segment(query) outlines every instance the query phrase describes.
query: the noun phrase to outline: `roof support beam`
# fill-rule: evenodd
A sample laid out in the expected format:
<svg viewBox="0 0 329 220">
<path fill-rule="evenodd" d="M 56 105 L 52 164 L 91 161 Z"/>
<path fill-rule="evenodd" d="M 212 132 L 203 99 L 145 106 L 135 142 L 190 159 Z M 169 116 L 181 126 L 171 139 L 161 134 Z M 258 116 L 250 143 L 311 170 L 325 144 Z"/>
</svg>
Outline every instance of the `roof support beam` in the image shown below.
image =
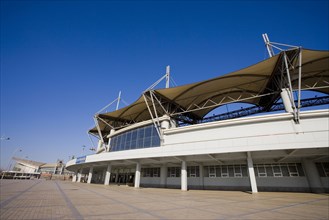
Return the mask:
<svg viewBox="0 0 329 220">
<path fill-rule="evenodd" d="M 161 142 L 163 142 L 163 138 L 162 133 L 160 130 L 159 121 L 158 121 L 158 125 L 155 119 L 148 103 L 148 101 L 146 95 L 145 96 L 146 92 L 145 94 L 144 92 L 143 97 L 147 107 L 153 123 L 160 138 Z M 158 120 L 158 118 L 156 119 Z"/>
<path fill-rule="evenodd" d="M 171 109 L 173 105 L 176 108 L 175 111 L 172 110 L 172 109 L 165 111 L 171 114 L 174 112 L 184 113 L 188 113 L 189 118 L 192 118 L 194 120 L 200 120 L 201 118 L 197 115 L 192 112 L 189 112 L 185 108 L 176 103 L 174 100 L 170 100 L 156 91 L 154 91 L 155 96 L 157 96 L 161 98 L 163 100 L 170 105 L 170 107 Z M 176 111 L 179 109 L 180 109 L 180 111 Z"/>
<path fill-rule="evenodd" d="M 296 123 L 299 123 L 299 117 L 297 113 L 297 111 L 294 100 L 293 94 L 293 90 L 291 80 L 289 68 L 288 59 L 286 52 L 284 50 L 283 54 L 284 52 L 284 60 L 286 72 L 287 78 L 288 83 L 290 92 L 290 97 L 289 95 L 291 105 L 293 109 L 294 118 Z"/>
<path fill-rule="evenodd" d="M 276 161 L 277 162 L 281 162 L 291 156 L 299 150 L 297 149 L 293 149 L 295 150 L 287 151 L 287 155 L 283 157 Z"/>
<path fill-rule="evenodd" d="M 301 100 L 301 82 L 302 74 L 301 76 L 302 72 L 302 49 L 300 46 L 299 50 L 298 63 L 299 61 L 298 66 L 298 95 L 297 112 L 297 119 L 298 121 L 300 120 L 300 116 Z"/>
<path fill-rule="evenodd" d="M 180 112 L 173 113 L 172 116 L 178 115 L 186 113 L 192 113 L 199 110 L 213 108 L 224 104 L 228 104 L 233 103 L 238 101 L 240 102 L 247 101 L 253 99 L 262 97 L 267 96 L 272 94 L 274 93 L 267 93 L 269 94 L 264 94 L 256 96 L 244 98 L 238 99 L 237 100 L 235 99 L 232 101 L 226 102 L 222 102 L 215 104 L 211 105 L 201 108 L 202 107 L 191 109 L 192 110 L 187 110 Z"/>
<path fill-rule="evenodd" d="M 102 143 L 103 146 L 105 142 L 104 141 L 100 127 L 97 119 L 97 116 L 95 116 L 94 119 L 95 125 L 96 125 L 99 136 Z"/>
<path fill-rule="evenodd" d="M 211 154 L 207 154 L 208 157 L 216 161 L 220 164 L 224 164 L 222 163 L 224 162 L 216 158 Z"/>
<path fill-rule="evenodd" d="M 125 159 L 127 160 L 122 160 L 131 164 L 135 164 L 139 162 L 140 161 L 135 160 L 131 160 Z"/>
<path fill-rule="evenodd" d="M 147 160 L 154 161 L 156 163 L 160 163 L 161 161 L 161 159 L 159 158 L 147 158 Z"/>
<path fill-rule="evenodd" d="M 322 155 L 324 156 L 320 156 L 312 160 L 314 161 L 323 160 L 321 159 L 329 158 L 329 155 Z"/>
<path fill-rule="evenodd" d="M 179 157 L 175 156 L 177 157 L 172 157 L 181 162 L 186 161 L 183 157 Z"/>
</svg>

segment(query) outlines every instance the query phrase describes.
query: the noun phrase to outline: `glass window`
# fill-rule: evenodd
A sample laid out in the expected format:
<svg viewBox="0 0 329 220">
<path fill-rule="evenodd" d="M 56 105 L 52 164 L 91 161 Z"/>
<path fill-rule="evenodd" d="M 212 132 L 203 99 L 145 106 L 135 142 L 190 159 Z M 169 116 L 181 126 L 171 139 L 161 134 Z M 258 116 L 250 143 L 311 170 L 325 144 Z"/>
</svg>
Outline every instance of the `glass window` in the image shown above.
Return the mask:
<svg viewBox="0 0 329 220">
<path fill-rule="evenodd" d="M 216 177 L 216 170 L 215 166 L 210 166 L 208 167 L 209 171 L 208 170 L 209 174 L 209 177 L 213 178 Z"/>
<path fill-rule="evenodd" d="M 231 177 L 235 178 L 248 177 L 248 173 L 247 166 L 244 164 L 238 165 L 223 165 L 205 166 L 204 169 L 204 176 L 206 177 L 210 177 L 214 178 L 215 177 L 226 178 Z M 199 175 L 199 169 L 196 169 L 197 173 L 197 178 Z M 255 167 L 255 173 L 257 169 Z"/>
<path fill-rule="evenodd" d="M 168 172 L 167 177 L 180 177 L 180 168 L 178 167 L 168 167 Z"/>
<path fill-rule="evenodd" d="M 265 168 L 265 165 L 257 165 L 258 175 L 258 177 L 266 177 L 267 176 Z"/>
<path fill-rule="evenodd" d="M 247 166 L 245 165 L 241 165 L 242 174 L 244 177 L 248 177 L 248 173 Z"/>
<path fill-rule="evenodd" d="M 153 168 L 153 177 L 160 177 L 160 168 Z"/>
<path fill-rule="evenodd" d="M 151 136 L 152 132 L 152 128 L 150 126 L 146 126 L 148 127 L 145 127 L 145 133 L 144 137 L 151 137 L 152 135 Z"/>
<path fill-rule="evenodd" d="M 120 135 L 119 135 L 118 139 L 119 137 L 119 143 L 117 147 L 117 149 L 119 152 L 122 148 L 124 144 L 124 135 L 122 134 Z"/>
<path fill-rule="evenodd" d="M 265 167 L 267 175 L 267 176 L 272 177 L 274 176 L 272 166 L 271 164 L 266 164 Z"/>
<path fill-rule="evenodd" d="M 111 147 L 111 152 L 113 150 L 116 145 L 116 140 L 118 140 L 114 137 L 112 138 L 111 139 L 110 145 Z"/>
<path fill-rule="evenodd" d="M 131 145 L 130 149 L 135 149 L 137 146 L 137 142 L 136 144 L 137 138 L 137 130 L 133 130 L 135 131 L 132 131 L 131 141 Z"/>
<path fill-rule="evenodd" d="M 188 166 L 187 169 L 187 177 L 199 177 L 199 167 L 197 166 Z"/>
<path fill-rule="evenodd" d="M 272 166 L 273 174 L 274 177 L 282 177 L 283 175 L 281 170 L 281 166 L 278 164 L 279 165 L 274 165 Z"/>
<path fill-rule="evenodd" d="M 204 177 L 209 177 L 209 167 L 208 166 L 204 166 L 203 170 L 204 172 Z"/>
<path fill-rule="evenodd" d="M 139 131 L 138 129 L 137 143 L 137 147 L 135 148 L 143 148 L 144 142 L 144 130 L 142 127 Z"/>
<path fill-rule="evenodd" d="M 282 175 L 285 177 L 289 177 L 289 175 L 290 177 L 288 168 L 287 164 L 280 164 L 281 172 L 282 170 Z"/>
<path fill-rule="evenodd" d="M 229 165 L 228 168 L 229 177 L 234 177 L 235 176 L 234 173 L 234 166 L 233 165 Z"/>
<path fill-rule="evenodd" d="M 319 173 L 320 177 L 326 177 L 326 175 L 323 168 L 322 163 L 316 163 L 316 166 Z"/>
<path fill-rule="evenodd" d="M 126 148 L 124 149 L 130 149 L 131 141 L 131 136 L 132 132 L 127 132 L 126 141 Z"/>
<path fill-rule="evenodd" d="M 157 133 L 157 135 L 152 137 L 152 145 L 153 147 L 158 146 L 160 146 L 160 139 L 158 135 Z"/>
<path fill-rule="evenodd" d="M 175 169 L 176 173 L 176 177 L 180 177 L 181 175 L 181 168 L 180 167 L 176 167 Z"/>
<path fill-rule="evenodd" d="M 242 177 L 243 176 L 242 172 L 241 165 L 234 165 L 234 177 Z"/>
<path fill-rule="evenodd" d="M 255 175 L 259 177 L 294 177 L 303 176 L 305 175 L 301 164 L 299 163 L 282 163 L 278 164 L 255 164 L 254 167 Z"/>
<path fill-rule="evenodd" d="M 153 133 L 156 132 L 154 125 L 153 124 L 148 126 L 147 126 L 135 129 L 136 130 L 129 131 L 118 135 L 111 138 L 111 151 L 116 151 L 134 149 L 153 147 L 157 147 L 160 146 L 160 139 L 157 133 Z"/>
<path fill-rule="evenodd" d="M 221 172 L 222 174 L 221 170 L 221 166 L 217 165 L 218 166 L 215 166 L 216 173 L 216 177 L 221 177 Z"/>
<path fill-rule="evenodd" d="M 145 177 L 159 177 L 160 175 L 160 168 L 142 168 L 142 176 Z"/>
<path fill-rule="evenodd" d="M 290 176 L 293 176 L 291 177 L 295 176 L 299 176 L 297 169 L 297 168 L 296 164 L 289 164 L 288 167 L 289 172 Z"/>
<path fill-rule="evenodd" d="M 144 144 L 143 148 L 147 148 L 151 146 L 151 137 L 145 137 L 144 140 Z"/>
<path fill-rule="evenodd" d="M 223 178 L 228 177 L 229 177 L 228 166 L 226 165 L 222 165 L 221 168 L 221 177 L 225 177 Z"/>
<path fill-rule="evenodd" d="M 296 164 L 299 175 L 300 176 L 305 176 L 303 168 L 301 163 L 298 163 Z"/>
<path fill-rule="evenodd" d="M 329 177 L 329 163 L 328 162 L 325 162 L 321 163 L 326 177 Z"/>
</svg>

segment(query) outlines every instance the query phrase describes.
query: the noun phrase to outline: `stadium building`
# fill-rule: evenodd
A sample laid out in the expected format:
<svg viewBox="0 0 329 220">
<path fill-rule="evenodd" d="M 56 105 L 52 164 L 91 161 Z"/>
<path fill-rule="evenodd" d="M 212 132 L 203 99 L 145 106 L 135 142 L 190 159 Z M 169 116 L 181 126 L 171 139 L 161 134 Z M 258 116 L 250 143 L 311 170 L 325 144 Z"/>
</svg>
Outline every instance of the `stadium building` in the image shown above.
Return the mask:
<svg viewBox="0 0 329 220">
<path fill-rule="evenodd" d="M 76 173 L 72 181 L 79 182 L 110 184 L 125 184 L 137 187 L 156 187 L 177 188 L 182 190 L 195 189 L 214 189 L 251 191 L 253 193 L 260 191 L 329 192 L 329 186 L 329 95 L 329 51 L 319 51 L 269 42 L 267 35 L 263 35 L 270 58 L 238 71 L 200 82 L 169 88 L 169 67 L 164 77 L 167 81 L 166 88 L 156 90 L 153 86 L 143 92 L 137 101 L 125 107 L 112 112 L 96 114 L 94 118 L 96 126 L 88 132 L 97 137 L 99 141 L 95 154 L 79 157 L 68 162 L 65 168 Z M 244 103 L 251 106 L 229 112 L 208 116 L 216 109 L 233 103 Z M 317 96 L 313 98 L 302 98 L 309 91 Z M 323 109 L 305 108 L 315 105 L 322 105 Z M 275 48 L 281 51 L 275 55 L 273 51 Z"/>
<path fill-rule="evenodd" d="M 9 167 L 7 171 L 2 171 L 1 174 L 1 179 L 27 179 L 38 178 L 48 176 L 48 177 L 54 175 L 65 175 L 69 176 L 72 172 L 67 171 L 62 160 L 59 160 L 55 163 L 47 163 L 30 160 L 16 157 L 12 157 L 12 161 L 13 159 L 15 161 L 15 165 L 13 166 L 12 170 L 10 170 L 11 164 Z"/>
</svg>

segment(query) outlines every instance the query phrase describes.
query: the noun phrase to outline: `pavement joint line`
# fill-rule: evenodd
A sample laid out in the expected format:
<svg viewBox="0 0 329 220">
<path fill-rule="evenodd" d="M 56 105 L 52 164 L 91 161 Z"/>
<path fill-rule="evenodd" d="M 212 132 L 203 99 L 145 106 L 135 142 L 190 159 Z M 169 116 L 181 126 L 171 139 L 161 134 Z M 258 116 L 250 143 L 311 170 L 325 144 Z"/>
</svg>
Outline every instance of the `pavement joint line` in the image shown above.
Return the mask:
<svg viewBox="0 0 329 220">
<path fill-rule="evenodd" d="M 161 216 L 151 213 L 148 211 L 144 209 L 139 208 L 127 203 L 125 203 L 119 200 L 115 199 L 112 198 L 105 195 L 99 193 L 95 191 L 83 188 L 79 186 L 77 186 L 83 190 L 91 192 L 100 196 L 104 197 L 113 201 L 117 203 L 119 203 L 123 205 L 127 206 L 136 210 L 143 213 L 146 213 L 152 216 L 163 220 L 168 219 Z"/>
<path fill-rule="evenodd" d="M 20 180 L 10 183 L 4 184 L 0 184 L 0 188 L 1 187 L 5 186 L 10 185 L 10 186 L 17 183 L 21 183 L 17 181 L 19 181 Z"/>
<path fill-rule="evenodd" d="M 184 209 L 190 209 L 191 207 L 191 206 L 179 204 L 179 201 L 175 200 L 170 200 L 172 201 L 167 201 L 165 202 L 170 202 L 177 205 L 180 205 L 180 208 L 173 208 L 170 210 L 178 210 L 183 208 Z M 115 191 L 110 190 L 112 189 L 107 188 L 103 188 L 104 190 L 109 191 L 112 193 L 114 192 L 120 194 L 122 194 L 127 195 L 121 192 Z M 205 211 L 200 208 L 201 207 L 203 206 L 198 206 L 200 207 L 193 207 L 193 209 L 201 211 Z M 143 196 L 139 195 L 140 198 L 144 198 L 145 199 L 150 200 L 150 198 L 146 196 Z M 218 214 L 218 212 L 207 210 L 207 212 L 215 214 Z M 176 194 L 174 194 L 179 196 L 183 202 L 186 201 L 186 198 L 181 198 L 180 195 Z M 155 193 L 152 193 L 148 192 L 148 195 L 152 195 Z M 151 199 L 155 202 L 159 201 L 160 200 Z M 204 205 L 206 207 L 210 205 Z M 162 210 L 161 208 L 161 211 L 165 211 L 167 210 Z M 83 189 L 82 186 L 81 188 Z M 162 199 L 161 201 L 163 201 Z"/>
<path fill-rule="evenodd" d="M 283 206 L 270 209 L 260 209 L 250 208 L 250 210 L 254 210 L 254 212 L 247 214 L 248 215 L 259 213 L 267 211 L 277 211 L 281 209 L 287 208 L 300 205 L 312 203 L 317 201 L 326 200 L 328 199 L 316 199 L 314 200 L 308 201 L 301 203 L 297 203 L 291 204 L 287 206 Z M 231 203 L 236 204 L 243 204 L 251 201 L 239 201 L 231 200 Z M 246 216 L 247 215 L 245 214 L 241 214 L 241 215 L 229 217 L 226 217 L 229 219 Z M 198 206 L 200 207 L 195 207 L 193 208 L 202 211 L 201 207 L 203 207 L 204 206 Z M 180 206 L 183 208 L 189 208 L 189 206 L 183 205 Z M 208 212 L 215 213 L 213 214 L 218 214 L 217 212 L 208 210 Z M 281 198 L 283 197 L 281 197 L 274 197 L 269 200 Z M 267 200 L 265 197 L 264 199 L 260 199 L 265 201 Z M 183 198 L 182 201 L 183 201 L 187 198 Z M 224 216 L 220 216 L 221 219 Z M 146 198 L 145 195 L 144 198 Z M 205 207 L 207 206 L 206 204 Z M 149 192 L 148 194 L 150 194 Z"/>
<path fill-rule="evenodd" d="M 6 206 L 12 201 L 18 197 L 22 195 L 34 187 L 40 183 L 40 181 L 37 182 L 33 184 L 33 185 L 22 191 L 19 191 L 16 195 L 12 196 L 10 198 L 3 200 L 5 201 L 0 202 L 0 209 L 4 208 Z"/>
<path fill-rule="evenodd" d="M 185 208 L 183 209 L 189 209 L 190 207 L 189 205 L 185 205 L 179 204 L 179 201 L 177 200 L 173 201 L 169 201 L 172 203 L 180 206 L 180 208 L 171 209 L 173 210 Z M 104 190 L 117 193 L 120 194 L 127 195 L 127 194 L 123 192 L 113 191 L 109 189 L 105 188 L 103 188 Z M 203 206 L 198 206 L 200 207 L 194 207 L 192 208 L 200 211 L 204 211 L 201 207 Z M 218 214 L 218 212 L 214 211 L 207 210 L 207 212 L 215 214 Z M 140 198 L 149 199 L 151 198 L 145 196 L 141 196 L 139 195 Z M 186 201 L 186 198 L 182 198 L 179 200 L 183 201 Z M 234 203 L 237 201 L 233 200 L 232 199 L 232 203 Z M 150 193 L 146 193 L 151 196 L 153 195 Z M 83 186 L 78 186 L 82 189 L 85 189 L 81 187 Z M 159 201 L 153 199 L 154 202 Z M 243 202 L 239 201 L 241 202 L 239 203 L 245 203 Z M 228 216 L 224 214 L 222 214 L 225 216 Z M 166 210 L 162 210 L 160 211 L 164 211 Z M 207 207 L 207 205 L 204 206 Z M 190 195 L 185 195 L 188 196 Z M 221 218 L 223 217 L 222 215 Z M 168 202 L 167 200 L 166 202 Z"/>
<path fill-rule="evenodd" d="M 307 204 L 318 201 L 327 200 L 329 199 L 316 199 L 314 200 L 308 201 L 300 203 L 295 203 L 287 205 L 288 204 L 274 208 L 266 209 L 256 210 L 258 211 L 247 213 L 249 214 L 243 214 L 236 216 L 227 218 L 230 219 L 238 217 L 243 217 L 254 214 L 265 212 L 278 212 L 280 210 L 296 206 L 299 206 Z M 302 216 L 298 215 L 301 217 L 304 217 Z M 255 210 L 254 208 L 253 210 Z"/>
<path fill-rule="evenodd" d="M 72 214 L 75 219 L 84 219 L 83 217 L 68 197 L 63 190 L 62 190 L 57 181 L 55 181 L 55 183 L 58 189 L 65 201 Z"/>
<path fill-rule="evenodd" d="M 74 206 L 85 219 L 161 219 L 153 216 L 157 215 L 167 219 L 216 219 L 220 220 L 225 219 L 284 219 L 328 219 L 329 207 L 328 208 L 329 194 L 296 193 L 276 192 L 261 192 L 257 194 L 248 196 L 242 192 L 210 191 L 197 191 L 192 190 L 187 193 L 181 193 L 177 190 L 167 189 L 162 190 L 150 188 L 135 189 L 134 187 L 110 187 L 93 184 L 84 184 L 61 181 L 57 181 L 58 186 L 54 181 L 26 180 L 21 180 L 19 184 L 13 181 L 12 187 L 8 186 L 2 187 L 0 191 L 3 201 L 11 198 L 17 194 L 24 194 L 15 198 L 7 204 L 4 208 L 0 210 L 0 219 L 43 219 L 47 220 L 54 219 L 77 219 L 72 213 L 58 187 L 60 187 L 63 192 L 69 199 Z M 41 183 L 28 191 L 27 188 L 32 187 L 37 181 Z M 11 180 L 4 180 L 4 183 Z"/>
</svg>

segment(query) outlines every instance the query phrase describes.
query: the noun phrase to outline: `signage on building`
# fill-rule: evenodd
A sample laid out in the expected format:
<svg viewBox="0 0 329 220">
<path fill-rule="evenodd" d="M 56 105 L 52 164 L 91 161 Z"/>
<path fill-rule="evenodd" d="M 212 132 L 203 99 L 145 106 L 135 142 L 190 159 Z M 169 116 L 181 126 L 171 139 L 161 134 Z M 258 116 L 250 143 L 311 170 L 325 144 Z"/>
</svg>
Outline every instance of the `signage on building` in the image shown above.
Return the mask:
<svg viewBox="0 0 329 220">
<path fill-rule="evenodd" d="M 83 157 L 77 157 L 76 162 L 76 164 L 84 163 L 86 159 L 86 156 L 81 156 Z"/>
</svg>

